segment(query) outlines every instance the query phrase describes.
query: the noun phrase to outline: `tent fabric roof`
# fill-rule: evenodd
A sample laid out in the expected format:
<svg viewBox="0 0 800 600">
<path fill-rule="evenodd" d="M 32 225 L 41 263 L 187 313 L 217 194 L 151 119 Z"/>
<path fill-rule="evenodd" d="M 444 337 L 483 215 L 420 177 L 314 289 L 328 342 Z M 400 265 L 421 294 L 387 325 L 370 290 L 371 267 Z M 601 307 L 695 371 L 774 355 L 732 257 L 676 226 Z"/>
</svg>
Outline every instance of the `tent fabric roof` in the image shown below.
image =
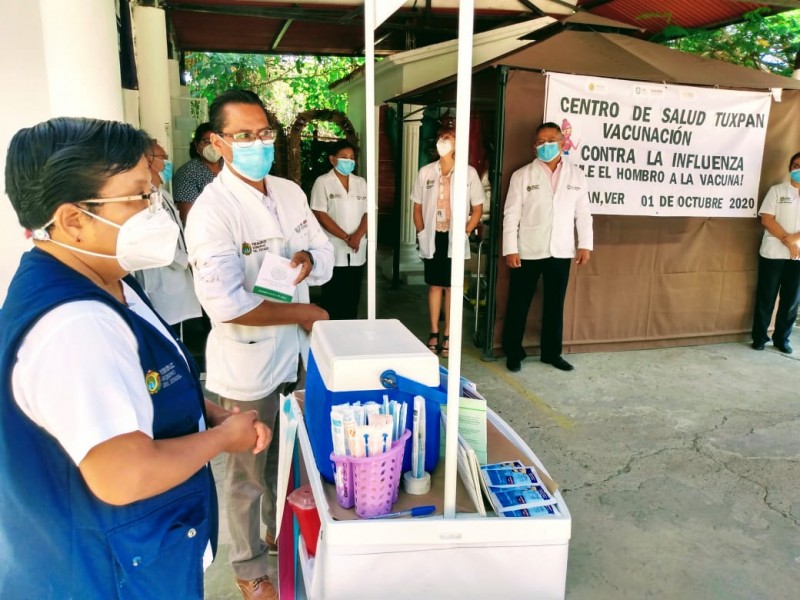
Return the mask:
<svg viewBox="0 0 800 600">
<path fill-rule="evenodd" d="M 800 81 L 757 70 L 682 52 L 632 37 L 613 33 L 564 31 L 556 35 L 495 60 L 492 64 L 559 72 L 647 81 L 677 83 L 707 86 L 762 89 L 779 88 L 800 89 Z"/>
<path fill-rule="evenodd" d="M 800 81 L 720 61 L 689 54 L 625 35 L 599 32 L 566 30 L 476 67 L 473 71 L 479 71 L 495 66 L 506 66 L 523 69 L 654 82 L 662 82 L 741 89 L 800 89 Z M 444 100 L 449 92 L 441 89 L 453 84 L 456 74 L 448 73 L 446 77 L 430 84 L 387 100 L 419 104 L 435 103 Z"/>
</svg>

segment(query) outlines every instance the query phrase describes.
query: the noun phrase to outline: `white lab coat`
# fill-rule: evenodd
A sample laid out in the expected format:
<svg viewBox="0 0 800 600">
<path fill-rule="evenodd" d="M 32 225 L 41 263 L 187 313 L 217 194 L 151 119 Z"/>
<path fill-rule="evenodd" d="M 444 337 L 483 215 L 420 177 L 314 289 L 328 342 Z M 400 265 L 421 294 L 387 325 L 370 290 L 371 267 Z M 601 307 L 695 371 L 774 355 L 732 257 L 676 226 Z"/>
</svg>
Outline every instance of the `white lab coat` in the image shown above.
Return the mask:
<svg viewBox="0 0 800 600">
<path fill-rule="evenodd" d="M 769 189 L 759 210 L 757 215 L 771 214 L 786 232 L 793 233 L 800 231 L 800 191 L 789 183 L 785 182 L 774 186 Z M 782 241 L 774 236 L 765 229 L 760 248 L 760 256 L 769 259 L 790 259 L 789 249 L 784 245 Z"/>
<path fill-rule="evenodd" d="M 578 248 L 593 250 L 592 218 L 586 181 L 581 169 L 566 158 L 561 157 L 562 165 L 555 193 L 551 188 L 549 176 L 539 164 L 537 159 L 513 173 L 510 180 L 504 212 L 503 229 L 503 255 L 519 254 L 521 259 L 528 260 L 548 258 L 571 258 L 575 256 L 575 228 L 578 234 Z"/>
<path fill-rule="evenodd" d="M 267 300 L 252 291 L 266 251 L 290 258 L 298 251 L 310 250 L 315 263 L 310 275 L 297 286 L 292 302 L 307 303 L 309 299 L 308 285 L 321 285 L 330 279 L 333 266 L 333 251 L 330 242 L 309 208 L 305 195 L 297 185 L 285 179 L 268 176 L 266 180 L 268 195 L 275 200 L 278 216 L 277 221 L 267 207 L 261 194 L 235 176 L 226 166 L 215 180 L 207 186 L 197 199 L 187 220 L 186 237 L 190 262 L 193 266 L 196 293 L 214 325 L 208 337 L 206 354 L 207 388 L 227 398 L 238 400 L 254 400 L 267 396 L 283 383 L 296 381 L 299 353 L 306 359 L 308 350 L 308 335 L 299 325 L 263 326 L 244 326 L 226 322 L 245 314 Z"/>
<path fill-rule="evenodd" d="M 311 210 L 325 212 L 345 233 L 353 234 L 359 226 L 367 208 L 367 184 L 364 178 L 351 174 L 349 178 L 349 190 L 345 190 L 335 173 L 333 168 L 331 171 L 317 178 L 312 188 L 310 199 Z M 358 266 L 363 265 L 366 261 L 366 235 L 362 238 L 358 251 L 354 252 L 345 241 L 331 234 L 326 232 L 334 248 L 334 263 L 335 267 Z"/>
<path fill-rule="evenodd" d="M 441 175 L 441 168 L 438 160 L 421 168 L 411 193 L 411 199 L 414 203 L 422 205 L 424 229 L 418 234 L 419 250 L 419 256 L 424 259 L 429 259 L 433 257 L 435 250 L 436 218 L 436 208 L 439 192 L 439 182 Z M 467 177 L 469 206 L 482 205 L 484 200 L 484 192 L 478 173 L 473 167 L 468 165 Z M 451 217 L 453 213 L 453 208 L 459 204 L 456 200 L 454 190 L 456 175 L 454 171 L 450 178 Z M 470 257 L 468 238 L 465 238 L 465 259 Z M 452 255 L 452 235 L 449 235 L 448 257 Z M 452 232 L 452 220 L 449 231 Z"/>
<path fill-rule="evenodd" d="M 162 188 L 161 192 L 164 200 L 164 208 L 180 228 L 180 232 L 173 261 L 170 265 L 159 268 L 147 269 L 135 272 L 134 275 L 141 285 L 158 313 L 169 325 L 175 325 L 185 320 L 202 316 L 201 306 L 194 292 L 192 273 L 189 268 L 188 255 L 184 239 L 183 226 L 171 195 Z"/>
</svg>

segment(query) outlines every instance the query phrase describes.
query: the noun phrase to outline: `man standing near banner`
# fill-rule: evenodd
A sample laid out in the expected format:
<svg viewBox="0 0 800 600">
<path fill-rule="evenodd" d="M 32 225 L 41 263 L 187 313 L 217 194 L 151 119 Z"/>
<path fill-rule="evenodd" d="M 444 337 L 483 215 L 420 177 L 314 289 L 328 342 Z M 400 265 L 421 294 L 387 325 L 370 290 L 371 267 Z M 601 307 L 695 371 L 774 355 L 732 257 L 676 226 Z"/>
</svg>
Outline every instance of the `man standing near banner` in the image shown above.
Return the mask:
<svg viewBox="0 0 800 600">
<path fill-rule="evenodd" d="M 574 367 L 562 357 L 563 309 L 572 257 L 578 266 L 588 263 L 593 246 L 592 218 L 586 181 L 581 169 L 562 156 L 563 136 L 558 124 L 547 122 L 539 126 L 535 133 L 536 157 L 533 162 L 514 172 L 510 181 L 504 212 L 503 231 L 503 254 L 510 269 L 510 280 L 503 336 L 503 349 L 506 354 L 508 371 L 518 372 L 526 355 L 522 343 L 529 309 L 539 277 L 543 277 L 543 320 L 541 336 L 541 361 L 563 371 L 571 371 Z M 578 248 L 576 255 L 574 232 L 577 228 Z"/>
</svg>

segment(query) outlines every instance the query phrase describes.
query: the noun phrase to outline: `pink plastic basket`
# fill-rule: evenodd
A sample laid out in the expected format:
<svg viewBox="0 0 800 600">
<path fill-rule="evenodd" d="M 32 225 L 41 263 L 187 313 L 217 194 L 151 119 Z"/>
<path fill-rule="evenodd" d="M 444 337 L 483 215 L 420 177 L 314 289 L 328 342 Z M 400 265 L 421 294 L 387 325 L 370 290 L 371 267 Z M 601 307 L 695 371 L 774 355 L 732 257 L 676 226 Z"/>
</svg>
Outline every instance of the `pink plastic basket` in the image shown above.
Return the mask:
<svg viewBox="0 0 800 600">
<path fill-rule="evenodd" d="M 336 476 L 337 486 L 337 499 L 342 507 L 349 508 L 346 503 L 353 500 L 356 514 L 364 519 L 390 513 L 393 503 L 397 500 L 406 440 L 411 436 L 410 430 L 406 430 L 397 442 L 393 443 L 392 447 L 388 452 L 374 457 L 356 458 L 330 455 L 337 472 L 342 471 L 342 489 L 340 494 L 339 484 L 340 478 Z M 352 485 L 348 481 L 348 477 L 352 477 Z M 349 489 L 352 493 L 348 494 Z"/>
</svg>

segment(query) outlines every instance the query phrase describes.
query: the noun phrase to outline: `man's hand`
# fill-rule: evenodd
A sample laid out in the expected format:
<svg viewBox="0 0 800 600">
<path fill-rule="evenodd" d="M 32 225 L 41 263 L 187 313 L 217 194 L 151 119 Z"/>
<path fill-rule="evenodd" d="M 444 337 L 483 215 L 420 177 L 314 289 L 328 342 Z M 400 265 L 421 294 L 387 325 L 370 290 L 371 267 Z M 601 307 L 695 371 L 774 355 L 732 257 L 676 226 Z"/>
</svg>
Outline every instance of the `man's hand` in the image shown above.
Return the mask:
<svg viewBox="0 0 800 600">
<path fill-rule="evenodd" d="M 578 249 L 576 259 L 576 265 L 580 266 L 589 262 L 591 253 L 588 249 Z"/>
<path fill-rule="evenodd" d="M 312 258 L 310 252 L 305 250 L 301 250 L 294 254 L 291 261 L 290 266 L 294 268 L 299 265 L 302 266 L 299 274 L 294 282 L 294 286 L 303 281 L 311 272 L 313 268 Z"/>
<path fill-rule="evenodd" d="M 794 234 L 789 234 L 781 240 L 788 250 L 790 255 L 790 259 L 796 259 L 800 258 L 800 246 L 798 246 L 798 239 L 800 239 L 800 234 L 796 233 Z"/>
<path fill-rule="evenodd" d="M 521 267 L 521 261 L 519 253 L 514 253 L 505 256 L 506 263 L 509 268 L 517 268 Z"/>
<path fill-rule="evenodd" d="M 303 308 L 303 316 L 298 320 L 298 324 L 306 331 L 310 332 L 314 323 L 321 320 L 329 320 L 329 315 L 325 310 L 314 304 L 298 304 L 297 306 Z"/>
<path fill-rule="evenodd" d="M 346 241 L 347 245 L 355 252 L 359 251 L 361 241 L 363 237 L 363 233 L 361 236 L 357 233 L 352 233 L 354 234 L 349 235 Z"/>
</svg>

